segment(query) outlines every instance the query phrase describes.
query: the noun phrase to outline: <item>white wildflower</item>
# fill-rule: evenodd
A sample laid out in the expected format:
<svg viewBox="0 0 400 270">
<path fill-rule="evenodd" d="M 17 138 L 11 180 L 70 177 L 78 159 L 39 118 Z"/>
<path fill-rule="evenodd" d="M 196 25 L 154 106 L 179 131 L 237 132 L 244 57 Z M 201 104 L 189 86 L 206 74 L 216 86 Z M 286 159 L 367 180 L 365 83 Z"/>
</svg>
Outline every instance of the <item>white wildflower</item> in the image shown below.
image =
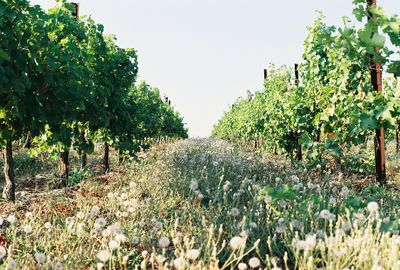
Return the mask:
<svg viewBox="0 0 400 270">
<path fill-rule="evenodd" d="M 298 191 L 303 188 L 303 184 L 301 183 L 297 183 L 299 184 L 296 184 L 292 187 L 297 191 Z"/>
<path fill-rule="evenodd" d="M 309 249 L 313 249 L 316 245 L 316 235 L 308 235 L 305 240 L 307 245 Z"/>
<path fill-rule="evenodd" d="M 238 268 L 238 270 L 247 270 L 248 268 L 248 267 L 246 263 L 239 263 Z"/>
<path fill-rule="evenodd" d="M 315 188 L 315 184 L 311 183 L 308 183 L 307 186 L 309 189 L 314 189 Z"/>
<path fill-rule="evenodd" d="M 237 208 L 232 208 L 230 211 L 230 215 L 234 217 L 236 217 L 240 214 L 240 210 Z"/>
<path fill-rule="evenodd" d="M 122 232 L 122 227 L 120 222 L 116 222 L 114 223 L 108 227 L 112 233 L 117 234 Z"/>
<path fill-rule="evenodd" d="M 290 180 L 296 183 L 299 182 L 299 177 L 295 175 L 292 175 L 290 178 L 292 179 Z"/>
<path fill-rule="evenodd" d="M 17 218 L 16 219 L 15 215 L 9 215 L 7 218 L 7 220 L 9 223 L 14 224 L 16 222 Z"/>
<path fill-rule="evenodd" d="M 90 215 L 92 218 L 98 215 L 100 211 L 100 207 L 96 205 L 94 206 L 93 206 L 90 212 Z"/>
<path fill-rule="evenodd" d="M 24 231 L 26 234 L 30 234 L 33 230 L 31 225 L 27 224 L 29 225 L 25 225 L 24 227 Z"/>
<path fill-rule="evenodd" d="M 249 266 L 252 268 L 256 268 L 261 265 L 259 264 L 261 263 L 260 260 L 256 257 L 251 257 L 253 258 L 250 258 L 249 262 Z"/>
<path fill-rule="evenodd" d="M 321 218 L 328 220 L 331 214 L 329 210 L 325 209 L 321 211 L 319 215 Z"/>
<path fill-rule="evenodd" d="M 54 270 L 62 270 L 63 268 L 63 264 L 59 262 L 55 262 L 57 263 L 54 265 Z"/>
<path fill-rule="evenodd" d="M 65 220 L 66 225 L 68 226 L 69 225 L 73 225 L 74 221 L 75 220 L 71 217 L 67 217 Z"/>
<path fill-rule="evenodd" d="M 332 197 L 329 199 L 329 204 L 334 206 L 335 204 L 336 206 L 336 201 L 337 203 L 336 198 Z"/>
<path fill-rule="evenodd" d="M 161 237 L 159 240 L 159 245 L 161 248 L 165 248 L 169 246 L 170 245 L 170 241 L 169 238 L 164 236 L 165 237 Z"/>
<path fill-rule="evenodd" d="M 188 250 L 186 254 L 187 258 L 193 261 L 197 259 L 200 255 L 200 250 L 198 249 L 191 249 L 189 250 Z"/>
<path fill-rule="evenodd" d="M 123 192 L 120 196 L 120 200 L 123 201 L 128 199 L 128 194 L 124 193 Z"/>
<path fill-rule="evenodd" d="M 176 270 L 184 270 L 186 265 L 186 262 L 184 258 L 180 257 L 174 260 L 174 266 Z"/>
<path fill-rule="evenodd" d="M 199 185 L 198 187 L 198 181 L 196 179 L 192 179 L 190 183 L 190 186 L 189 186 L 192 191 L 193 189 L 193 191 L 198 189 Z"/>
<path fill-rule="evenodd" d="M 135 182 L 130 182 L 129 187 L 132 189 L 136 189 L 137 185 Z"/>
<path fill-rule="evenodd" d="M 308 235 L 305 240 L 298 240 L 294 239 L 293 241 L 293 245 L 296 249 L 301 250 L 312 250 L 316 245 L 316 235 Z"/>
<path fill-rule="evenodd" d="M 84 219 L 85 218 L 85 214 L 84 213 L 79 211 L 76 215 L 78 219 Z"/>
<path fill-rule="evenodd" d="M 33 217 L 33 213 L 31 212 L 27 212 L 25 215 L 26 219 L 31 220 Z"/>
<path fill-rule="evenodd" d="M 233 237 L 230 241 L 230 247 L 234 250 L 240 249 L 241 248 L 245 246 L 245 241 L 242 237 L 238 236 Z"/>
<path fill-rule="evenodd" d="M 108 244 L 108 245 L 111 250 L 115 250 L 119 248 L 120 245 L 119 242 L 118 242 L 114 240 L 110 240 Z"/>
<path fill-rule="evenodd" d="M 284 200 L 280 200 L 278 204 L 279 204 L 280 207 L 285 208 L 286 207 L 288 203 Z"/>
<path fill-rule="evenodd" d="M 111 258 L 111 254 L 110 252 L 106 250 L 104 250 L 100 251 L 97 255 L 97 257 L 100 261 L 104 262 L 106 262 Z"/>
<path fill-rule="evenodd" d="M 346 198 L 349 194 L 349 189 L 345 186 L 343 186 L 341 190 L 340 195 L 341 197 Z"/>
<path fill-rule="evenodd" d="M 17 262 L 13 259 L 9 260 L 9 261 L 6 268 L 8 270 L 15 269 L 17 266 Z"/>
<path fill-rule="evenodd" d="M 103 228 L 104 228 L 105 224 L 106 226 L 106 222 L 105 218 L 101 217 L 100 217 L 96 219 L 94 226 L 95 229 L 99 230 Z"/>
<path fill-rule="evenodd" d="M 204 195 L 201 193 L 200 192 L 197 196 L 198 201 L 202 201 L 204 199 Z"/>
<path fill-rule="evenodd" d="M 118 234 L 115 236 L 115 240 L 120 243 L 121 243 L 125 242 L 127 238 L 126 237 L 124 234 Z"/>
<path fill-rule="evenodd" d="M 388 224 L 390 221 L 390 217 L 385 217 L 383 220 L 384 225 L 385 224 Z"/>
<path fill-rule="evenodd" d="M 155 221 L 153 227 L 154 225 L 154 230 L 156 230 L 157 231 L 162 229 L 163 225 L 160 221 Z"/>
<path fill-rule="evenodd" d="M 231 182 L 227 181 L 226 181 L 223 186 L 223 190 L 226 192 L 230 189 L 231 185 Z"/>
<path fill-rule="evenodd" d="M 45 228 L 49 230 L 52 228 L 52 224 L 50 222 L 46 222 L 44 225 L 44 229 Z"/>
<path fill-rule="evenodd" d="M 39 253 L 37 253 L 34 255 L 35 259 L 38 264 L 44 264 L 46 261 L 46 255 L 43 253 L 37 252 Z"/>
<path fill-rule="evenodd" d="M 373 212 L 377 212 L 379 210 L 379 206 L 378 203 L 377 203 L 373 201 L 371 202 L 369 202 L 367 206 L 368 211 L 372 213 Z"/>
<path fill-rule="evenodd" d="M 135 245 L 139 244 L 140 240 L 140 238 L 136 236 L 135 235 L 132 239 L 132 244 Z"/>
<path fill-rule="evenodd" d="M 104 238 L 106 238 L 110 236 L 112 232 L 111 231 L 109 228 L 107 228 L 103 230 L 102 233 L 101 233 Z"/>
<path fill-rule="evenodd" d="M 5 247 L 0 245 L 0 260 L 6 256 L 7 252 L 6 248 Z"/>
</svg>

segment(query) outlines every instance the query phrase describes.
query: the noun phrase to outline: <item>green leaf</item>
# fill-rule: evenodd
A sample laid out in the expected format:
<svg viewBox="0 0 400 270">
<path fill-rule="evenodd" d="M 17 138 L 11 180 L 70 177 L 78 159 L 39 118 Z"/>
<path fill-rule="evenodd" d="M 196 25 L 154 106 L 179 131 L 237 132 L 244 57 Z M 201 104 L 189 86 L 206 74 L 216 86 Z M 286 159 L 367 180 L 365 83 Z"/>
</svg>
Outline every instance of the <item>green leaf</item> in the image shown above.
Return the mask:
<svg viewBox="0 0 400 270">
<path fill-rule="evenodd" d="M 0 119 L 5 119 L 6 117 L 6 111 L 4 109 L 0 109 Z"/>
<path fill-rule="evenodd" d="M 372 117 L 367 114 L 363 113 L 362 115 L 361 113 L 360 119 L 361 123 L 361 127 L 367 129 L 375 129 L 379 127 L 378 123 L 376 119 Z"/>
<path fill-rule="evenodd" d="M 8 53 L 2 49 L 0 47 L 0 60 L 3 60 L 10 61 L 10 57 Z"/>
<path fill-rule="evenodd" d="M 335 156 L 340 157 L 342 152 L 338 144 L 332 139 L 327 139 L 325 142 L 325 148 Z"/>
<path fill-rule="evenodd" d="M 386 17 L 386 15 L 384 9 L 378 6 L 374 6 L 369 9 L 369 10 L 372 14 L 377 16 L 380 17 Z"/>
<path fill-rule="evenodd" d="M 370 45 L 374 47 L 381 48 L 383 48 L 385 44 L 385 37 L 383 35 L 377 34 L 375 33 L 370 41 Z"/>
<path fill-rule="evenodd" d="M 360 198 L 352 196 L 351 196 L 347 198 L 345 204 L 348 207 L 352 207 L 352 208 L 357 210 L 358 209 L 363 207 L 363 205 Z"/>
</svg>

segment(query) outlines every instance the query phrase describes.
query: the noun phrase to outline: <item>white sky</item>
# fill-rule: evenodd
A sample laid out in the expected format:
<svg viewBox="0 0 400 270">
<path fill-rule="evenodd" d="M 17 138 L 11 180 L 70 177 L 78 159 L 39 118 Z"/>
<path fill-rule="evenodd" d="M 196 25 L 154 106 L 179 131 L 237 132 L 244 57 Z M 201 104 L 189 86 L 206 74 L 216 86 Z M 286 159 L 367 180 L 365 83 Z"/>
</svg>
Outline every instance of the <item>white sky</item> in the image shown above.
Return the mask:
<svg viewBox="0 0 400 270">
<path fill-rule="evenodd" d="M 303 48 L 303 42 L 307 34 L 306 26 L 311 25 L 316 17 L 316 9 L 325 13 L 329 24 L 340 25 L 342 15 L 352 16 L 352 0 L 175 0 L 75 0 L 81 3 L 81 15 L 90 15 L 98 22 L 105 26 L 105 32 L 117 35 L 119 46 L 134 48 L 139 52 L 139 80 L 145 80 L 151 85 L 158 88 L 172 100 L 172 104 L 184 117 L 192 137 L 197 136 L 205 137 L 210 135 L 213 126 L 230 104 L 249 90 L 257 90 L 262 88 L 263 80 L 263 69 L 271 62 L 277 65 L 285 64 L 290 65 L 300 61 Z M 400 14 L 400 0 L 378 0 L 378 4 L 384 7 L 389 14 Z M 30 0 L 34 4 L 39 4 L 46 9 L 55 5 L 55 0 Z"/>
</svg>

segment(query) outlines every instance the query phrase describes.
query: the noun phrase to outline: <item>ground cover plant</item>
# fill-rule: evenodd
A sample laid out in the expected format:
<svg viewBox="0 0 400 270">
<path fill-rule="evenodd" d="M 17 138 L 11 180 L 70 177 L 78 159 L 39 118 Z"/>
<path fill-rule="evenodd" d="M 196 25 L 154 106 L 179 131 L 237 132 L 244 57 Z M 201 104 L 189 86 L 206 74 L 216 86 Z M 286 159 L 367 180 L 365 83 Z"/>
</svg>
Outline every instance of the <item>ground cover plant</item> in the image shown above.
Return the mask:
<svg viewBox="0 0 400 270">
<path fill-rule="evenodd" d="M 168 144 L 161 144 L 140 155 L 141 162 L 121 167 L 107 175 L 99 175 L 87 178 L 71 189 L 39 193 L 28 202 L 17 204 L 3 203 L 2 228 L 0 253 L 2 266 L 10 268 L 103 269 L 341 269 L 354 267 L 358 269 L 397 269 L 400 247 L 398 209 L 399 197 L 394 190 L 383 188 L 375 184 L 366 185 L 361 190 L 344 179 L 325 171 L 318 165 L 313 169 L 294 168 L 286 160 L 271 160 L 253 152 L 244 151 L 224 141 L 212 139 L 191 139 Z"/>
</svg>

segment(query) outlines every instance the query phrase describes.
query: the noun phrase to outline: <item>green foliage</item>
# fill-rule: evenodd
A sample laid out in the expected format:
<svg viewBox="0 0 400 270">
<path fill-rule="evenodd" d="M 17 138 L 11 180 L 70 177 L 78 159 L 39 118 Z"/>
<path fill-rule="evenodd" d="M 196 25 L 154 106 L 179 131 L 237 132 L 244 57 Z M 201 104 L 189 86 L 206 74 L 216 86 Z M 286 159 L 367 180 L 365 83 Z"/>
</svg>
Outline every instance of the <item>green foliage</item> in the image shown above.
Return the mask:
<svg viewBox="0 0 400 270">
<path fill-rule="evenodd" d="M 104 27 L 89 18 L 78 20 L 73 16 L 73 6 L 64 1 L 58 1 L 57 6 L 45 12 L 38 6 L 32 7 L 27 0 L 14 0 L 0 3 L 0 10 L 3 16 L 0 25 L 0 81 L 3 86 L 0 92 L 0 140 L 2 145 L 9 138 L 18 139 L 25 133 L 29 131 L 35 136 L 36 152 L 49 151 L 55 153 L 67 150 L 72 144 L 76 150 L 93 151 L 94 142 L 108 142 L 117 146 L 143 138 L 159 136 L 186 137 L 187 132 L 178 113 L 162 101 L 159 92 L 152 90 L 149 96 L 142 95 L 139 87 L 134 86 L 138 70 L 136 50 L 117 47 L 115 36 L 107 36 L 103 34 Z"/>
<path fill-rule="evenodd" d="M 38 6 L 31 6 L 28 0 L 0 1 L 0 88 L 0 146 L 19 139 L 29 132 L 33 136 L 34 147 L 30 153 L 37 154 L 44 152 L 57 156 L 62 152 L 69 151 L 72 147 L 79 152 L 92 153 L 96 142 L 114 146 L 119 152 L 133 154 L 143 146 L 143 139 L 165 136 L 182 138 L 188 136 L 182 117 L 171 107 L 163 101 L 158 91 L 148 88 L 142 91 L 143 86 L 135 86 L 138 69 L 137 55 L 135 50 L 122 48 L 116 45 L 116 37 L 103 35 L 104 27 L 89 18 L 74 18 L 74 7 L 65 0 L 57 1 L 57 5 L 46 12 Z"/>
<path fill-rule="evenodd" d="M 70 172 L 69 180 L 68 178 L 69 185 L 75 185 L 82 181 L 82 180 L 87 179 L 93 176 L 93 173 L 89 170 L 85 169 L 83 170 L 79 170 L 75 169 Z"/>
<path fill-rule="evenodd" d="M 304 43 L 303 63 L 300 65 L 301 85 L 297 86 L 292 77 L 292 71 L 286 67 L 270 67 L 264 90 L 256 92 L 238 100 L 214 127 L 213 136 L 236 142 L 242 142 L 262 139 L 264 148 L 271 150 L 277 147 L 292 157 L 300 143 L 309 159 L 321 161 L 325 153 L 338 158 L 344 158 L 344 151 L 351 146 L 364 143 L 366 139 L 374 134 L 375 129 L 383 127 L 387 130 L 399 127 L 399 86 L 391 77 L 385 80 L 383 94 L 372 90 L 369 65 L 371 58 L 383 64 L 387 71 L 397 74 L 395 67 L 399 64 L 392 56 L 397 52 L 388 49 L 389 46 L 399 50 L 398 20 L 396 16 L 388 18 L 380 7 L 366 8 L 365 1 L 355 1 L 354 15 L 360 20 L 372 15 L 376 16 L 376 20 L 368 20 L 364 27 L 357 29 L 348 18 L 343 18 L 343 26 L 339 27 L 326 25 L 324 16 L 320 14 L 313 26 L 308 28 L 309 33 Z"/>
</svg>

